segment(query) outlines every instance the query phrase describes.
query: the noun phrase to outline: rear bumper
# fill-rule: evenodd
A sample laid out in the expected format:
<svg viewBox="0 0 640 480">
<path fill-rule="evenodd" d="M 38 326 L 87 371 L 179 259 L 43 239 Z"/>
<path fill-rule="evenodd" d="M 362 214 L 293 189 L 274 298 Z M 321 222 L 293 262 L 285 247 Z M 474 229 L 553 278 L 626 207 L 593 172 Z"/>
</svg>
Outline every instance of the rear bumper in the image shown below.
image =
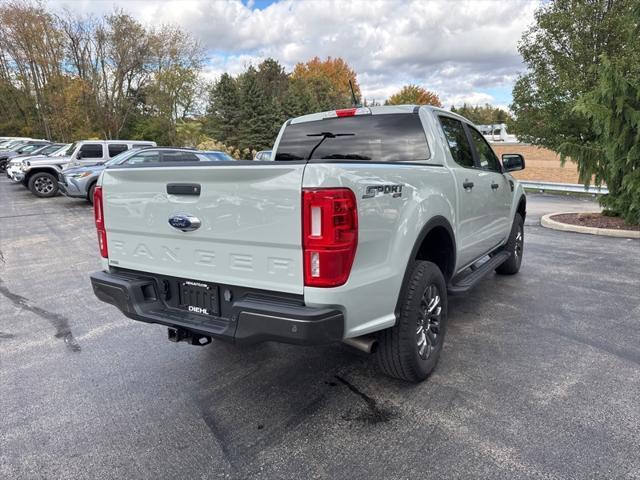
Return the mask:
<svg viewBox="0 0 640 480">
<path fill-rule="evenodd" d="M 123 272 L 111 273 L 102 271 L 91 274 L 90 278 L 95 295 L 104 302 L 114 305 L 126 316 L 135 320 L 163 325 L 238 343 L 252 343 L 271 341 L 303 345 L 313 345 L 326 344 L 342 340 L 344 331 L 344 317 L 340 310 L 329 308 L 313 308 L 304 305 L 301 298 L 293 296 L 283 297 L 278 294 L 229 286 L 219 286 L 225 293 L 225 298 L 220 298 L 222 316 L 207 315 L 192 313 L 176 306 L 177 300 L 166 283 L 170 277 L 162 277 L 135 272 Z"/>
</svg>

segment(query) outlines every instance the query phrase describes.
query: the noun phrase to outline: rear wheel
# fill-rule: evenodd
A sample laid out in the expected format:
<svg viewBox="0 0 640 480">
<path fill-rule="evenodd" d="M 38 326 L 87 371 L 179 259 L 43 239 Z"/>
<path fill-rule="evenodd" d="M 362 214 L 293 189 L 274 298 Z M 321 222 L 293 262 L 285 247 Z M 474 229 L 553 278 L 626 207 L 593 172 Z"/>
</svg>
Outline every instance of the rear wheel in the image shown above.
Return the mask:
<svg viewBox="0 0 640 480">
<path fill-rule="evenodd" d="M 505 249 L 511 253 L 511 255 L 505 262 L 495 269 L 496 273 L 506 275 L 512 275 L 518 273 L 520 268 L 524 251 L 524 222 L 522 216 L 516 212 L 509 239 L 505 247 Z"/>
<path fill-rule="evenodd" d="M 437 364 L 443 345 L 447 324 L 447 292 L 444 277 L 438 266 L 431 262 L 423 261 L 416 261 L 413 266 L 410 278 L 402 294 L 400 316 L 395 326 L 379 333 L 378 338 L 379 344 L 376 353 L 378 364 L 382 371 L 391 376 L 412 382 L 418 382 L 427 378 Z"/>
<path fill-rule="evenodd" d="M 88 195 L 87 199 L 92 206 L 93 204 L 93 200 L 96 184 L 97 183 L 93 183 L 89 189 Z"/>
<path fill-rule="evenodd" d="M 54 197 L 58 192 L 57 178 L 50 173 L 44 172 L 40 172 L 32 175 L 28 181 L 28 188 L 33 194 L 39 197 Z"/>
</svg>

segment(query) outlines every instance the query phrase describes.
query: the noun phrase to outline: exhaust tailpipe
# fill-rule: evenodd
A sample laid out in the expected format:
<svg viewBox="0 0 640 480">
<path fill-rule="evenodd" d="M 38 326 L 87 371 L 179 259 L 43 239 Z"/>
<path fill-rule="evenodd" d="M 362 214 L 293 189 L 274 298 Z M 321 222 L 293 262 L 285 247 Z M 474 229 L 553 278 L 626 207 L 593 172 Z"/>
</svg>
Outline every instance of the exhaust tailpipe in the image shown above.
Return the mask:
<svg viewBox="0 0 640 480">
<path fill-rule="evenodd" d="M 375 352 L 377 348 L 377 340 L 371 337 L 364 336 L 360 337 L 349 338 L 343 339 L 343 343 L 366 353 L 370 354 Z"/>
</svg>

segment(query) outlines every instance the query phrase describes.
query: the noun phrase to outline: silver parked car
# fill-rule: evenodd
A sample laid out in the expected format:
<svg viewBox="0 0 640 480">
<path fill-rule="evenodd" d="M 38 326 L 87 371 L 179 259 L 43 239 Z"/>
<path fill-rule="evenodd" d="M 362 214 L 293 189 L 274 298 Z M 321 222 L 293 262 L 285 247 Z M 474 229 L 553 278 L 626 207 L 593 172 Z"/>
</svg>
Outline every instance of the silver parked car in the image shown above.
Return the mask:
<svg viewBox="0 0 640 480">
<path fill-rule="evenodd" d="M 67 197 L 84 198 L 93 203 L 93 195 L 95 186 L 100 175 L 105 168 L 116 165 L 151 163 L 155 162 L 168 163 L 191 161 L 234 161 L 228 154 L 218 151 L 199 151 L 187 149 L 163 147 L 151 147 L 129 150 L 119 154 L 106 162 L 101 162 L 94 165 L 75 167 L 63 170 L 59 176 L 58 186 L 61 193 Z"/>
</svg>

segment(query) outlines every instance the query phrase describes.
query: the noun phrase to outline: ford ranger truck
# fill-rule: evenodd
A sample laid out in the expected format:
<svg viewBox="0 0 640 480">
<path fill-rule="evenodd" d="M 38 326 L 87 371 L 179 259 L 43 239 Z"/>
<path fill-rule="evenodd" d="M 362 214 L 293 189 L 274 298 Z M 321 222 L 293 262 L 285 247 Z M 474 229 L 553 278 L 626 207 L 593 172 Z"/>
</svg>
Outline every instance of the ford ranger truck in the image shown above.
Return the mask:
<svg viewBox="0 0 640 480">
<path fill-rule="evenodd" d="M 131 319 L 168 326 L 169 339 L 203 346 L 215 338 L 240 343 L 274 341 L 305 345 L 344 342 L 374 355 L 383 373 L 414 382 L 425 379 L 438 362 L 447 330 L 447 295 L 466 292 L 488 273 L 515 274 L 520 268 L 524 248 L 523 226 L 527 202 L 521 185 L 509 172 L 525 168 L 521 155 L 503 155 L 501 162 L 478 130 L 466 119 L 448 111 L 428 106 L 386 106 L 346 109 L 312 114 L 286 121 L 275 142 L 271 161 L 119 165 L 105 169 L 95 190 L 94 207 L 102 270 L 91 275 L 93 290 L 100 300 L 114 305 Z"/>
</svg>

